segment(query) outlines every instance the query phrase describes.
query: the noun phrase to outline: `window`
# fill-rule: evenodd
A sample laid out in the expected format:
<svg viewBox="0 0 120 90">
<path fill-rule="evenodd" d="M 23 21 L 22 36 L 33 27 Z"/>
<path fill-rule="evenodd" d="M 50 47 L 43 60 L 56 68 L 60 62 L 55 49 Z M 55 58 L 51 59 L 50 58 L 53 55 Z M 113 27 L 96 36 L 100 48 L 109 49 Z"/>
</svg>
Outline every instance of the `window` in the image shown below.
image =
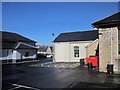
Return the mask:
<svg viewBox="0 0 120 90">
<path fill-rule="evenodd" d="M 29 56 L 29 52 L 25 52 L 25 57 L 28 57 Z"/>
<path fill-rule="evenodd" d="M 120 54 L 120 44 L 118 44 L 118 54 Z"/>
<path fill-rule="evenodd" d="M 119 42 L 118 47 L 118 54 L 120 54 L 120 29 L 118 28 L 119 29 L 118 32 L 118 44 Z"/>
<path fill-rule="evenodd" d="M 80 47 L 76 46 L 74 48 L 74 57 L 79 57 L 79 48 Z"/>
<path fill-rule="evenodd" d="M 120 40 L 120 30 L 118 30 L 118 40 Z"/>
</svg>

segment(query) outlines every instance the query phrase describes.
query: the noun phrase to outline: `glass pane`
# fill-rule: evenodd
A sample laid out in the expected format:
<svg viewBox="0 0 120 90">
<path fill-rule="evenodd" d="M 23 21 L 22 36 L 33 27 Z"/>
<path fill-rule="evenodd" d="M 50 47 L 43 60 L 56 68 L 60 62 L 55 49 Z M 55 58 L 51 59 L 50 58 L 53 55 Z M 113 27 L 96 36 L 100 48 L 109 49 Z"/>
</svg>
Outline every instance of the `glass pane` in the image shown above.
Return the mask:
<svg viewBox="0 0 120 90">
<path fill-rule="evenodd" d="M 118 46 L 118 50 L 120 51 L 120 43 Z"/>
<path fill-rule="evenodd" d="M 120 40 L 120 30 L 118 30 L 118 40 Z"/>
<path fill-rule="evenodd" d="M 80 47 L 76 46 L 75 45 L 74 50 L 79 50 L 79 48 Z"/>
<path fill-rule="evenodd" d="M 29 52 L 25 52 L 25 57 L 28 57 L 29 56 Z"/>
<path fill-rule="evenodd" d="M 120 44 L 118 44 L 118 54 L 120 54 Z"/>
<path fill-rule="evenodd" d="M 74 57 L 79 57 L 79 48 L 80 47 L 76 46 L 74 48 Z"/>
</svg>

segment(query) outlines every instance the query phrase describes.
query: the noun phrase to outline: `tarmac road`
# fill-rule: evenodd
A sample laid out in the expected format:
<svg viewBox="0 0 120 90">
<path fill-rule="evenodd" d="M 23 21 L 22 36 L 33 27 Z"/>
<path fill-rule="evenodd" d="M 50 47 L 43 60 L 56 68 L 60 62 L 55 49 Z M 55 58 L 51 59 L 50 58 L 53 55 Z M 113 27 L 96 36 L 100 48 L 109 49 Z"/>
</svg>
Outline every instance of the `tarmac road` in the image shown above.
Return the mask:
<svg viewBox="0 0 120 90">
<path fill-rule="evenodd" d="M 118 88 L 120 84 L 120 83 L 119 79 L 120 75 L 109 75 L 105 73 L 100 73 L 96 71 L 88 71 L 87 67 L 79 67 L 79 63 L 54 63 L 50 62 L 48 63 L 47 60 L 44 59 L 41 63 L 41 61 L 35 62 L 18 64 L 10 65 L 3 65 L 2 70 L 2 76 L 3 74 L 2 81 L 2 86 L 3 84 L 2 90 L 28 90 L 44 90 L 48 88 L 85 88 Z M 48 61 L 52 61 L 53 60 L 48 60 Z M 45 60 L 45 64 L 44 62 Z"/>
</svg>

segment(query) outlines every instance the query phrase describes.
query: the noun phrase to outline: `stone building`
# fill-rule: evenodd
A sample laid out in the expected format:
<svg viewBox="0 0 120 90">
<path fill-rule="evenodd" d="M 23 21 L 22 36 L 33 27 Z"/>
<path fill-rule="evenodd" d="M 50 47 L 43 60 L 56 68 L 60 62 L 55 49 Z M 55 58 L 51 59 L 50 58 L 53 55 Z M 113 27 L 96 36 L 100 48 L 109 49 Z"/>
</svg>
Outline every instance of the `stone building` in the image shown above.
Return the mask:
<svg viewBox="0 0 120 90">
<path fill-rule="evenodd" d="M 52 57 L 53 55 L 53 47 L 51 46 L 38 45 L 36 45 L 36 47 L 38 50 L 37 49 L 37 54 L 38 58 L 41 57 Z"/>
<path fill-rule="evenodd" d="M 92 25 L 99 30 L 99 71 L 103 72 L 107 72 L 107 64 L 111 64 L 115 65 L 113 67 L 113 71 L 116 73 L 120 73 L 119 71 L 120 69 L 119 65 L 120 63 L 120 17 L 119 19 L 120 15 L 120 12 L 119 12 L 117 13 L 116 13 L 110 16 L 99 21 L 93 23 Z"/>
</svg>

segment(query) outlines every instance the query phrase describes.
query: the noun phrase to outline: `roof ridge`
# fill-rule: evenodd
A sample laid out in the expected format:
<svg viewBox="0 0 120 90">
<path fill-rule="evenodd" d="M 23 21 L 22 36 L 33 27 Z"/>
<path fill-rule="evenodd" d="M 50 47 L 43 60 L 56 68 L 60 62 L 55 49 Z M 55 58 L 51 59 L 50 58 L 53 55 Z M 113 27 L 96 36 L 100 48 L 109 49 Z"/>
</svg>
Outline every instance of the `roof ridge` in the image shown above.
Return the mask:
<svg viewBox="0 0 120 90">
<path fill-rule="evenodd" d="M 68 32 L 64 32 L 60 34 L 72 33 L 84 32 L 86 32 L 97 31 L 96 28 L 95 30 L 90 30 L 80 31 Z"/>
<path fill-rule="evenodd" d="M 120 13 L 120 12 L 116 12 L 116 13 L 106 16 L 104 19 L 108 18 L 117 14 Z"/>
<path fill-rule="evenodd" d="M 95 22 L 92 23 L 92 25 L 96 23 L 97 22 L 104 20 L 113 16 L 119 13 L 120 13 L 120 11 L 118 12 L 114 12 L 116 13 L 108 15 L 105 17 L 100 19 Z"/>
<path fill-rule="evenodd" d="M 17 36 L 25 39 L 33 42 L 37 42 L 32 39 L 27 37 L 15 32 L 4 31 L 0 31 L 1 32 L 4 34 L 8 34 L 13 35 L 13 34 L 17 35 Z"/>
<path fill-rule="evenodd" d="M 6 31 L 0 31 L 0 32 L 5 33 L 12 33 L 16 34 L 18 33 Z"/>
</svg>

